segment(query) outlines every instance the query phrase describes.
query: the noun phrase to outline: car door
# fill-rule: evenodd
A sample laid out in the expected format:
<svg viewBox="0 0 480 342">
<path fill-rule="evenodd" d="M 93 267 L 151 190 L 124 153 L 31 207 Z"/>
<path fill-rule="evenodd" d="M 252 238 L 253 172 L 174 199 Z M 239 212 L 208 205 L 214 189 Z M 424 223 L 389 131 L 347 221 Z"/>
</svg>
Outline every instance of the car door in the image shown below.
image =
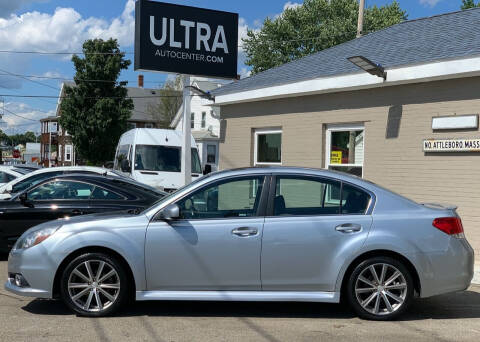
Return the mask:
<svg viewBox="0 0 480 342">
<path fill-rule="evenodd" d="M 176 201 L 180 209 L 180 218 L 173 221 L 152 220 L 147 230 L 145 249 L 147 284 L 149 290 L 260 290 L 260 263 L 261 239 L 264 220 L 263 214 L 266 202 L 265 181 L 268 176 L 236 177 L 210 183 Z"/>
<path fill-rule="evenodd" d="M 367 211 L 372 199 L 372 195 L 354 186 L 334 180 L 300 175 L 296 176 L 278 175 L 272 180 L 269 199 L 269 211 L 265 220 L 262 245 L 261 267 L 262 285 L 263 290 L 277 291 L 333 291 L 340 269 L 346 258 L 363 244 L 371 227 L 372 219 Z"/>
<path fill-rule="evenodd" d="M 0 210 L 0 223 L 2 223 L 2 234 L 4 242 L 11 248 L 20 235 L 28 229 L 41 223 L 61 218 L 86 214 L 90 213 L 89 198 L 94 186 L 90 184 L 76 181 L 58 180 L 52 180 L 38 185 L 8 201 L 9 205 Z M 25 199 L 21 199 L 22 195 L 26 195 Z"/>
</svg>

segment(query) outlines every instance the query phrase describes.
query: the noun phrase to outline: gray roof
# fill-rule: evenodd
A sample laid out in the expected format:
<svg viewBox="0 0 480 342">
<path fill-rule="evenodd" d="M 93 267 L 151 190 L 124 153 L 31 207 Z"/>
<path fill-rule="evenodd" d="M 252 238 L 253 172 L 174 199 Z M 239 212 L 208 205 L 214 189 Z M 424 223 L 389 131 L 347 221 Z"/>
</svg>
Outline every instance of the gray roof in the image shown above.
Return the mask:
<svg viewBox="0 0 480 342">
<path fill-rule="evenodd" d="M 149 113 L 149 107 L 158 103 L 159 98 L 155 96 L 160 94 L 160 89 L 143 88 L 135 87 L 127 87 L 127 95 L 132 98 L 134 106 L 131 117 L 130 116 L 129 121 L 144 122 L 153 122 L 158 121 L 153 115 Z M 68 81 L 69 82 L 64 82 L 66 85 L 71 87 L 75 86 L 75 83 Z M 179 92 L 179 96 L 182 96 L 181 92 Z"/>
<path fill-rule="evenodd" d="M 381 30 L 316 53 L 265 71 L 244 79 L 226 85 L 212 92 L 215 95 L 222 95 L 279 85 L 312 79 L 350 73 L 363 72 L 345 58 L 362 55 L 387 68 L 399 66 L 430 62 L 446 59 L 459 58 L 476 55 L 480 55 L 480 8 L 473 9 L 413 20 L 403 22 Z"/>
</svg>

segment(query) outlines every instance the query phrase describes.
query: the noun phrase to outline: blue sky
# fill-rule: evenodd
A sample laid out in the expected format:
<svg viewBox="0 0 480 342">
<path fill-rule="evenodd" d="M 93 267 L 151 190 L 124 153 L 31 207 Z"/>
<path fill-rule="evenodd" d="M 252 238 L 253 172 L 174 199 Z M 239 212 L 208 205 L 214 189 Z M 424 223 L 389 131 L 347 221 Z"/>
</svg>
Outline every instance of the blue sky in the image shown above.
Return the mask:
<svg viewBox="0 0 480 342">
<path fill-rule="evenodd" d="M 107 38 L 111 36 L 118 38 L 124 51 L 133 51 L 134 0 L 0 0 L 0 50 L 31 51 L 59 51 L 63 52 L 80 51 L 83 40 L 96 37 Z M 0 94 L 35 95 L 58 96 L 60 81 L 30 78 L 43 84 L 36 83 L 17 77 L 1 75 L 7 73 L 68 78 L 73 77 L 74 69 L 68 56 L 34 55 L 19 55 L 0 53 Z M 283 0 L 249 0 L 237 1 L 215 0 L 174 0 L 169 2 L 173 3 L 221 10 L 239 13 L 240 18 L 239 31 L 241 36 L 245 34 L 247 28 L 257 28 L 266 16 L 272 17 L 281 13 L 285 7 L 302 3 L 302 0 L 287 1 Z M 39 131 L 40 125 L 36 120 L 54 114 L 57 99 L 34 99 L 3 97 L 5 113 L 0 128 L 9 134 L 28 130 Z M 434 15 L 459 10 L 462 0 L 398 0 L 402 8 L 407 11 L 409 19 Z M 145 73 L 145 87 L 159 87 L 166 78 L 166 74 L 154 73 Z M 135 86 L 138 73 L 133 71 L 133 66 L 121 75 L 121 80 L 129 80 L 130 85 Z M 391 2 L 391 0 L 366 0 L 366 6 L 380 6 Z M 249 71 L 239 59 L 239 73 L 246 75 Z M 11 112 L 18 114 L 30 120 L 14 116 Z M 2 110 L 2 101 L 0 97 L 0 115 Z M 134 55 L 127 55 L 132 61 Z"/>
</svg>

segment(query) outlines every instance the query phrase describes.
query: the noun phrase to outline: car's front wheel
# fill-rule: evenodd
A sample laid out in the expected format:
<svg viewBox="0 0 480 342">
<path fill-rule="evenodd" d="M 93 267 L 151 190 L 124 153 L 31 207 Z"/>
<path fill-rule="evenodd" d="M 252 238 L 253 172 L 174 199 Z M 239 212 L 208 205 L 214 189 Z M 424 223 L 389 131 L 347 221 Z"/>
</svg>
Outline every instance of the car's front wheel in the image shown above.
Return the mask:
<svg viewBox="0 0 480 342">
<path fill-rule="evenodd" d="M 407 308 L 413 297 L 414 288 L 412 277 L 407 268 L 404 264 L 392 258 L 386 257 L 373 257 L 360 263 L 355 267 L 348 280 L 347 289 L 347 293 L 349 302 L 357 314 L 362 318 L 373 320 L 390 320 L 395 318 L 402 314 Z"/>
<path fill-rule="evenodd" d="M 61 291 L 62 299 L 70 309 L 83 316 L 103 316 L 111 314 L 120 308 L 127 298 L 128 290 L 128 278 L 122 265 L 115 257 L 101 253 L 86 253 L 74 259 L 68 264 L 63 273 L 61 280 Z"/>
</svg>

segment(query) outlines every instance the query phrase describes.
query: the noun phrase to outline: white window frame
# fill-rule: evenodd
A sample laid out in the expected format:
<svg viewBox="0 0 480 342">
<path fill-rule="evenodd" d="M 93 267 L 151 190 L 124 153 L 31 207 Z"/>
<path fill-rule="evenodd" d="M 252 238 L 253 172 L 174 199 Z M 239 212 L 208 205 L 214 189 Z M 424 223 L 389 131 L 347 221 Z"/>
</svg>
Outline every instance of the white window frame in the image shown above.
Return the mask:
<svg viewBox="0 0 480 342">
<path fill-rule="evenodd" d="M 72 151 L 73 153 L 72 145 L 65 145 L 65 157 L 64 161 L 69 162 L 73 161 L 72 160 Z M 69 158 L 66 156 L 70 155 L 70 158 Z"/>
<path fill-rule="evenodd" d="M 282 149 L 283 141 L 283 133 L 282 129 L 256 129 L 254 133 L 254 165 L 282 165 L 283 155 L 282 157 L 283 151 L 283 147 Z M 257 160 L 258 148 L 258 137 L 259 135 L 272 134 L 278 134 L 279 132 L 282 136 L 281 143 L 281 152 L 282 150 L 280 157 L 281 162 L 280 163 L 268 162 L 258 162 Z"/>
<path fill-rule="evenodd" d="M 346 124 L 333 124 L 327 125 L 326 129 L 325 160 L 325 169 L 329 169 L 330 166 L 336 167 L 340 166 L 341 167 L 362 167 L 362 179 L 364 176 L 365 148 L 365 127 L 363 123 L 348 123 Z M 364 155 L 363 157 L 362 164 L 330 164 L 331 152 L 331 132 L 348 131 L 357 131 L 362 129 L 363 133 L 363 151 Z"/>
</svg>

